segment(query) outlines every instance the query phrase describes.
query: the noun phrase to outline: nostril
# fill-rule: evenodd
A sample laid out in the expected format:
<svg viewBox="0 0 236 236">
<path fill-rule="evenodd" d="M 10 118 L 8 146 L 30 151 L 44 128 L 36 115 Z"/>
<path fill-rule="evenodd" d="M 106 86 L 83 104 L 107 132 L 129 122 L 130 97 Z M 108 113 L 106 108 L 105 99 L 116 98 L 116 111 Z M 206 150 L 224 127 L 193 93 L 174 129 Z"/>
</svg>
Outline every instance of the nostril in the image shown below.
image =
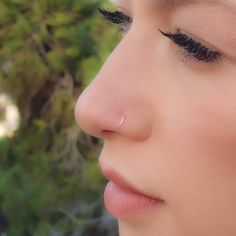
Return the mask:
<svg viewBox="0 0 236 236">
<path fill-rule="evenodd" d="M 96 145 L 99 143 L 99 138 L 98 138 L 91 136 L 92 143 Z"/>
</svg>

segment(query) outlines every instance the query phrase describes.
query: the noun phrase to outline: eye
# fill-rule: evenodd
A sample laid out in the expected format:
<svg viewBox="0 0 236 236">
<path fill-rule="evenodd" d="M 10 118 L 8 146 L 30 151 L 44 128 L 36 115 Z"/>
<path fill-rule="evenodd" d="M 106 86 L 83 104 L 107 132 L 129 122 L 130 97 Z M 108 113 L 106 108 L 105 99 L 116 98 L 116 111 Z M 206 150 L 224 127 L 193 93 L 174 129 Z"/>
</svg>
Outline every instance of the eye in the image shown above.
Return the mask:
<svg viewBox="0 0 236 236">
<path fill-rule="evenodd" d="M 196 59 L 200 62 L 209 63 L 215 63 L 221 59 L 223 57 L 222 56 L 219 52 L 212 50 L 211 50 L 206 46 L 190 37 L 187 35 L 182 33 L 178 33 L 174 34 L 168 32 L 164 32 L 159 29 L 159 30 L 163 35 L 167 37 L 171 40 L 176 44 L 185 50 L 185 56 L 187 57 L 191 56 Z"/>
<path fill-rule="evenodd" d="M 132 18 L 128 16 L 122 12 L 120 11 L 116 11 L 112 12 L 102 8 L 98 8 L 98 10 L 106 19 L 114 24 L 116 24 L 120 25 L 120 31 L 123 33 L 127 32 L 130 27 L 130 25 L 132 22 Z"/>
<path fill-rule="evenodd" d="M 169 32 L 163 32 L 163 31 L 159 29 L 160 32 L 165 36 L 174 42 L 175 44 L 184 49 L 184 56 L 188 58 L 190 56 L 195 59 L 199 62 L 210 63 L 215 63 L 219 61 L 222 57 L 222 55 L 218 52 L 210 49 L 202 43 L 195 40 L 189 36 L 183 33 L 178 33 L 174 34 Z M 126 33 L 129 29 L 132 22 L 132 18 L 120 11 L 116 11 L 112 12 L 108 10 L 102 8 L 98 8 L 98 10 L 106 19 L 114 24 L 116 24 L 120 25 L 120 30 L 122 33 Z"/>
</svg>

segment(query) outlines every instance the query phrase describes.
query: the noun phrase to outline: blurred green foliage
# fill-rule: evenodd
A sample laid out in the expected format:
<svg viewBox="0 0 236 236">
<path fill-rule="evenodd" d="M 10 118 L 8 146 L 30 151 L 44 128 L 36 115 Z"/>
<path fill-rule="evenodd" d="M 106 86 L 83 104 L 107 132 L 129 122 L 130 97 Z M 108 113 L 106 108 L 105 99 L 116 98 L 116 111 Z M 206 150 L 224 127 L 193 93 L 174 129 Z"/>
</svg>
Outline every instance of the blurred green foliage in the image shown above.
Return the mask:
<svg viewBox="0 0 236 236">
<path fill-rule="evenodd" d="M 96 74 L 107 56 L 118 42 L 119 37 L 117 29 L 110 26 L 98 13 L 97 6 L 111 6 L 107 0 L 1 0 L 0 5 L 0 86 L 1 92 L 8 92 L 19 108 L 21 119 L 20 127 L 13 137 L 0 140 L 0 232 L 4 232 L 10 236 L 79 235 L 99 235 L 96 227 L 103 212 L 103 203 L 102 196 L 104 181 L 97 164 L 97 159 L 103 142 L 83 133 L 76 124 L 74 118 L 74 106 L 78 96 Z"/>
</svg>

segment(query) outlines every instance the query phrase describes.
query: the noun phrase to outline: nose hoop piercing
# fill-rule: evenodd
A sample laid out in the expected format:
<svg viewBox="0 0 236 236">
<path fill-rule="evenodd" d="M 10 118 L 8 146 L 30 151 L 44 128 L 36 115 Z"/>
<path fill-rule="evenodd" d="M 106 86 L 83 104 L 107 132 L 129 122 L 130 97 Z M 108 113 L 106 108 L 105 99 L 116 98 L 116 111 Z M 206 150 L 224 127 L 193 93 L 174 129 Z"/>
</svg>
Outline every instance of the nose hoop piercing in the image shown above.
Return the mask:
<svg viewBox="0 0 236 236">
<path fill-rule="evenodd" d="M 118 133 L 124 121 L 124 119 L 125 115 L 124 115 L 121 120 L 117 129 L 117 131 Z"/>
</svg>

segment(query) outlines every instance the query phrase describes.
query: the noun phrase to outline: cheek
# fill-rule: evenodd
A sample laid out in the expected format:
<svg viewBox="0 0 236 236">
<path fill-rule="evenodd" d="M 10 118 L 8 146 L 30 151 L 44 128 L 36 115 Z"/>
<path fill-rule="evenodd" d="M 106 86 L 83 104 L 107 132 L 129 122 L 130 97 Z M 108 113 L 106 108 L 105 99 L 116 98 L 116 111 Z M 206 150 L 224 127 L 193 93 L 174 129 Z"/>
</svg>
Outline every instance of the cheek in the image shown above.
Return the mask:
<svg viewBox="0 0 236 236">
<path fill-rule="evenodd" d="M 173 111 L 174 115 L 170 113 L 165 124 L 165 130 L 162 131 L 166 139 L 166 144 L 170 145 L 173 152 L 181 154 L 180 161 L 185 161 L 198 164 L 203 168 L 209 168 L 209 170 L 216 168 L 225 169 L 229 174 L 230 168 L 236 178 L 236 108 L 232 100 L 228 101 L 223 97 L 215 95 L 211 97 L 193 100 L 189 103 L 185 103 L 185 106 Z"/>
<path fill-rule="evenodd" d="M 171 206 L 176 218 L 190 226 L 194 221 L 195 226 L 192 228 L 210 227 L 214 228 L 214 225 L 227 225 L 228 228 L 235 223 L 231 221 L 236 217 L 236 117 L 236 111 L 232 109 L 227 108 L 218 102 L 208 102 L 206 101 L 198 106 L 192 106 L 183 110 L 174 116 L 169 116 L 163 132 L 164 142 L 162 146 L 165 151 L 165 183 Z M 218 234 L 221 235 L 230 235 L 228 234 Z"/>
<path fill-rule="evenodd" d="M 212 103 L 212 102 L 206 103 L 202 107 L 190 110 L 191 112 L 186 118 L 185 128 L 183 133 L 185 133 L 186 137 L 186 144 L 193 147 L 197 155 L 198 160 L 210 165 L 209 167 L 214 168 L 227 168 L 228 172 L 228 168 L 232 167 L 235 172 L 236 170 L 235 165 L 231 165 L 236 163 L 236 111 L 233 109 L 228 109 L 219 102 Z M 236 177 L 236 171 L 235 174 Z"/>
<path fill-rule="evenodd" d="M 234 190 L 236 195 L 236 190 L 234 186 L 236 186 L 236 110 L 229 106 L 225 106 L 216 100 L 215 102 L 204 100 L 204 103 L 186 106 L 184 109 L 174 110 L 171 115 L 170 111 L 167 118 L 165 116 L 165 121 L 162 125 L 163 129 L 159 135 L 161 135 L 161 147 L 164 152 L 165 159 L 163 160 L 165 168 L 168 168 L 168 176 L 166 176 L 167 185 L 172 185 L 173 180 L 181 184 L 182 194 L 179 190 L 179 185 L 172 186 L 170 191 L 174 192 L 188 196 L 192 193 L 193 195 L 199 192 L 209 191 L 209 199 L 212 192 L 210 192 L 212 188 L 218 189 L 225 188 L 223 192 L 228 191 L 229 195 Z"/>
<path fill-rule="evenodd" d="M 221 106 L 219 102 L 212 103 L 205 100 L 205 103 L 195 107 L 189 107 L 186 111 L 179 115 L 179 119 L 172 119 L 171 126 L 169 122 L 169 125 L 166 138 L 166 143 L 171 153 L 168 153 L 169 158 L 176 164 L 173 168 L 173 172 L 182 184 L 183 188 L 188 196 L 193 195 L 189 199 L 193 199 L 202 194 L 206 196 L 210 201 L 214 194 L 220 195 L 227 196 L 227 192 L 231 197 L 233 193 L 234 197 L 236 193 L 235 185 L 236 187 L 236 112 L 230 109 L 226 109 L 226 106 Z"/>
</svg>

